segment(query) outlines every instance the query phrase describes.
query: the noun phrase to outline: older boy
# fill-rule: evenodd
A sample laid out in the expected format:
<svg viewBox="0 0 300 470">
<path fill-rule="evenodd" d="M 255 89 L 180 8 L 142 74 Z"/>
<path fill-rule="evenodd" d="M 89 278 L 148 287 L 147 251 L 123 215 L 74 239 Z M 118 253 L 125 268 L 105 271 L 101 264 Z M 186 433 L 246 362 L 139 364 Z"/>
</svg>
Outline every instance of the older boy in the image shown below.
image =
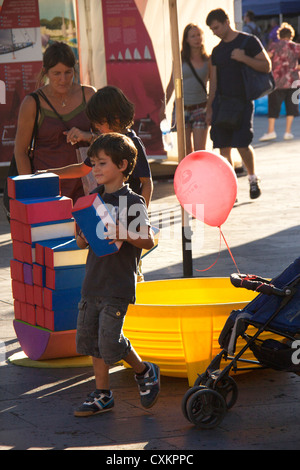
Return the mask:
<svg viewBox="0 0 300 470">
<path fill-rule="evenodd" d="M 150 249 L 155 245 L 149 222 L 144 198 L 131 190 L 125 182 L 132 171 L 136 162 L 137 150 L 131 139 L 118 133 L 110 133 L 101 135 L 91 146 L 88 152 L 98 186 L 94 192 L 98 192 L 105 203 L 114 209 L 118 225 L 108 227 L 107 237 L 112 243 L 117 240 L 124 241 L 118 253 L 98 258 L 90 248 L 86 266 L 86 274 L 82 288 L 82 298 L 80 303 L 77 327 L 77 349 L 80 354 L 92 356 L 96 383 L 96 390 L 90 394 L 85 402 L 74 412 L 75 416 L 88 416 L 111 410 L 114 405 L 114 399 L 109 384 L 109 366 L 123 359 L 132 367 L 139 387 L 141 402 L 145 408 L 150 408 L 155 403 L 160 387 L 159 367 L 154 364 L 142 361 L 131 345 L 129 340 L 124 337 L 122 329 L 128 305 L 135 302 L 136 272 L 142 249 Z M 77 243 L 80 248 L 85 248 L 88 244 L 83 234 L 79 233 Z M 124 200 L 128 209 L 124 212 Z M 138 226 L 138 230 L 132 229 Z"/>
</svg>

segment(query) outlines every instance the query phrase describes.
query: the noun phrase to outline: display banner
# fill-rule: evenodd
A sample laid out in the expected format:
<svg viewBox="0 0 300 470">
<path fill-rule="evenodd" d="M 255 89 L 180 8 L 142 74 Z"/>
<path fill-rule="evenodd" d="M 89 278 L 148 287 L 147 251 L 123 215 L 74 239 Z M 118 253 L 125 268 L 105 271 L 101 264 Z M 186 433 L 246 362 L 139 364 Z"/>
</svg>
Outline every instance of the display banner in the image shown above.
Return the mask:
<svg viewBox="0 0 300 470">
<path fill-rule="evenodd" d="M 65 42 L 71 47 L 78 59 L 77 38 L 77 33 L 72 0 L 20 0 L 0 0 L 0 114 L 0 165 L 7 165 L 12 158 L 19 110 L 21 103 L 25 96 L 37 88 L 38 80 L 42 65 L 42 55 L 47 45 L 56 40 Z"/>
<path fill-rule="evenodd" d="M 19 106 L 25 95 L 29 93 L 35 89 L 36 78 L 41 68 L 42 57 L 39 13 L 38 0 L 4 0 L 1 5 L 0 18 L 0 80 L 4 82 L 5 90 L 5 103 L 0 104 L 0 162 L 7 162 L 11 160 L 13 150 Z"/>
<path fill-rule="evenodd" d="M 134 128 L 145 144 L 147 151 L 147 155 L 166 156 L 162 146 L 161 133 L 159 126 L 159 112 L 164 94 L 159 72 L 151 39 L 148 33 L 140 13 L 134 0 L 102 0 L 107 80 L 107 84 L 119 87 L 135 106 L 135 123 Z"/>
</svg>

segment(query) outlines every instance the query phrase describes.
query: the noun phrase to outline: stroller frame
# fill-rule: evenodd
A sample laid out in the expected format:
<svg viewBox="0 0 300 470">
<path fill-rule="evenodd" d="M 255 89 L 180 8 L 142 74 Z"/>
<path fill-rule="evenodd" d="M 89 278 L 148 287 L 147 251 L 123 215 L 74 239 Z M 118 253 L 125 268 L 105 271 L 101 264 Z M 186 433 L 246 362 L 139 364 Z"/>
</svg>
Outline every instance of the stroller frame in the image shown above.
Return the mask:
<svg viewBox="0 0 300 470">
<path fill-rule="evenodd" d="M 270 366 L 254 360 L 241 359 L 246 350 L 255 344 L 262 332 L 267 331 L 294 342 L 295 337 L 287 331 L 280 331 L 269 326 L 293 297 L 297 291 L 296 287 L 300 280 L 300 274 L 287 286 L 280 289 L 271 284 L 268 280 L 251 275 L 232 274 L 230 278 L 232 283 L 237 287 L 243 287 L 250 290 L 254 290 L 263 294 L 281 296 L 282 299 L 278 307 L 265 323 L 263 324 L 243 318 L 245 328 L 243 333 L 239 335 L 246 341 L 245 346 L 234 356 L 228 354 L 228 348 L 224 347 L 215 357 L 211 362 L 204 373 L 198 375 L 193 387 L 190 388 L 183 397 L 181 406 L 183 414 L 187 420 L 194 424 L 197 428 L 204 429 L 211 429 L 217 427 L 223 420 L 228 410 L 232 408 L 236 402 L 238 397 L 238 390 L 236 382 L 229 374 L 232 369 L 235 372 L 242 370 L 253 370 L 259 368 L 269 368 Z M 257 329 L 253 336 L 246 334 L 246 330 L 250 325 Z M 254 365 L 252 367 L 238 368 L 237 363 L 238 361 Z M 223 370 L 219 370 L 222 359 L 231 361 Z"/>
</svg>

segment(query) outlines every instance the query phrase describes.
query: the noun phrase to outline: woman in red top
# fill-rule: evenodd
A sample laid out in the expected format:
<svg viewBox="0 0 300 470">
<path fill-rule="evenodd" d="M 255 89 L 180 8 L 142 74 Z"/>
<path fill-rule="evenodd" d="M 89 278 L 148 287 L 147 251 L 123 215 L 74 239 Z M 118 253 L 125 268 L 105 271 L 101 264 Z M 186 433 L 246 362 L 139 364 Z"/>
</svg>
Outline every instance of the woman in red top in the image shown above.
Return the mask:
<svg viewBox="0 0 300 470">
<path fill-rule="evenodd" d="M 86 103 L 95 92 L 94 88 L 87 86 L 82 86 L 74 81 L 76 60 L 72 49 L 67 45 L 61 42 L 55 42 L 46 49 L 43 58 L 43 66 L 40 79 L 47 79 L 47 84 L 36 90 L 40 101 L 40 111 L 33 163 L 34 171 L 77 163 L 76 148 L 89 145 L 93 138 L 91 130 L 91 124 L 85 113 Z M 36 103 L 33 97 L 29 95 L 24 98 L 20 108 L 15 143 L 15 156 L 19 174 L 28 174 L 32 173 L 28 153 L 28 148 L 30 144 L 36 113 Z M 71 197 L 74 202 L 84 194 L 81 178 L 70 180 L 62 180 L 61 185 L 61 195 Z"/>
<path fill-rule="evenodd" d="M 293 135 L 291 129 L 294 118 L 299 115 L 299 104 L 297 88 L 299 88 L 299 72 L 300 44 L 295 43 L 291 40 L 294 38 L 295 32 L 291 25 L 283 22 L 278 31 L 279 42 L 272 42 L 268 50 L 268 53 L 272 61 L 272 69 L 275 81 L 276 88 L 268 97 L 268 132 L 261 137 L 259 141 L 267 141 L 276 139 L 277 135 L 275 131 L 275 121 L 279 116 L 282 103 L 284 100 L 286 109 L 286 128 L 284 136 L 285 141 L 293 139 Z"/>
</svg>

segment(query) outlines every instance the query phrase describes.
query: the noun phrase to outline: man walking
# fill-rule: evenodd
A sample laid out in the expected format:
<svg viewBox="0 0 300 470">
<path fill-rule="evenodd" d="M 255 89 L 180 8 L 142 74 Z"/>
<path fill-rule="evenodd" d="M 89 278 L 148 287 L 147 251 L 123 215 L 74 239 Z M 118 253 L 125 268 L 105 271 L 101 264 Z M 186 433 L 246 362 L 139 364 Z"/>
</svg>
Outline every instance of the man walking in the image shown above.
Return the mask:
<svg viewBox="0 0 300 470">
<path fill-rule="evenodd" d="M 267 53 L 260 42 L 253 36 L 231 29 L 229 18 L 226 12 L 221 9 L 211 10 L 207 17 L 206 23 L 215 35 L 221 39 L 220 43 L 213 49 L 211 57 L 211 70 L 209 99 L 207 105 L 207 124 L 212 126 L 210 133 L 214 148 L 219 148 L 221 153 L 232 165 L 231 148 L 237 148 L 247 170 L 250 187 L 250 198 L 255 199 L 259 197 L 261 192 L 255 170 L 255 160 L 254 151 L 251 144 L 253 137 L 253 117 L 254 105 L 252 101 L 246 100 L 245 91 L 241 68 L 241 64 L 245 64 L 260 72 L 269 72 L 271 68 L 271 62 Z M 242 102 L 243 110 L 238 127 L 234 129 L 219 126 L 216 121 L 220 103 L 221 96 L 234 97 Z M 245 48 L 241 48 L 247 36 L 248 38 Z"/>
</svg>

